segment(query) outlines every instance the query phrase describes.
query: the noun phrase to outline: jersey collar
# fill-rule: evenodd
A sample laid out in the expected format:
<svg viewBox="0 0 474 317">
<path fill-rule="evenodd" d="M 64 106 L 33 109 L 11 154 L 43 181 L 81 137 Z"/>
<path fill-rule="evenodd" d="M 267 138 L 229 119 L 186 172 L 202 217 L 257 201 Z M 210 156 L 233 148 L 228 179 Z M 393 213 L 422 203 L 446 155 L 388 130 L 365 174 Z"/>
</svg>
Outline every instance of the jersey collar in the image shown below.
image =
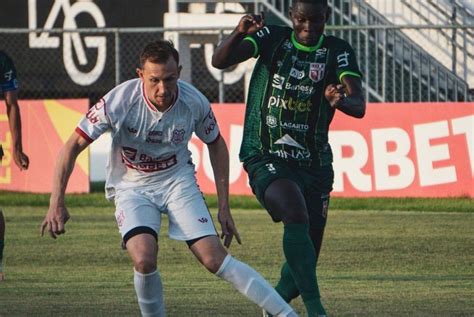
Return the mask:
<svg viewBox="0 0 474 317">
<path fill-rule="evenodd" d="M 291 34 L 291 40 L 294 46 L 299 50 L 306 52 L 312 52 L 318 49 L 319 49 L 323 42 L 325 36 L 322 34 L 319 39 L 317 44 L 314 46 L 306 46 L 297 42 L 294 31 Z"/>
</svg>

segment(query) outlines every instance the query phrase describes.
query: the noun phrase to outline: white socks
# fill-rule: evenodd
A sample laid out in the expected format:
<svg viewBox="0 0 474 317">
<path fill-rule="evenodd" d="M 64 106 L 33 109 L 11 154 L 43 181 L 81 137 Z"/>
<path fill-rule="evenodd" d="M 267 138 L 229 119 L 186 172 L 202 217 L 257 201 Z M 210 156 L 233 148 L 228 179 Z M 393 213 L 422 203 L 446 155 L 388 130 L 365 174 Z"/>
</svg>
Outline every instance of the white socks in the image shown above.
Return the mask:
<svg viewBox="0 0 474 317">
<path fill-rule="evenodd" d="M 296 317 L 298 316 L 288 303 L 286 303 L 274 289 L 260 274 L 246 264 L 234 259 L 229 253 L 224 260 L 216 274 L 219 277 L 229 282 L 241 293 L 269 313 L 278 317 Z"/>
<path fill-rule="evenodd" d="M 166 315 L 164 303 L 163 298 L 163 288 L 160 276 L 158 270 L 154 272 L 146 274 L 142 274 L 134 269 L 134 283 L 140 309 L 143 317 L 165 317 Z"/>
</svg>

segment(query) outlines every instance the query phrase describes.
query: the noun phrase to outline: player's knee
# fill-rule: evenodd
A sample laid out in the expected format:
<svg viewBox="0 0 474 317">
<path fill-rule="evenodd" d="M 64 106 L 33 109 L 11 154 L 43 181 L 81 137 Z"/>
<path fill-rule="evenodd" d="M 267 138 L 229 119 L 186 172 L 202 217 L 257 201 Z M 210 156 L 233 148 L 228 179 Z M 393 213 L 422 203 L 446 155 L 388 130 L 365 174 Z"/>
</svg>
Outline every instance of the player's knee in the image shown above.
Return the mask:
<svg viewBox="0 0 474 317">
<path fill-rule="evenodd" d="M 156 262 L 151 259 L 145 258 L 140 258 L 142 259 L 137 259 L 134 263 L 135 270 L 143 274 L 147 274 L 156 271 L 156 266 L 157 268 Z"/>
<path fill-rule="evenodd" d="M 283 213 L 281 217 L 283 223 L 286 224 L 308 224 L 309 222 L 309 217 L 307 212 L 303 209 L 293 209 Z"/>
<path fill-rule="evenodd" d="M 202 262 L 203 266 L 210 272 L 214 274 L 217 272 L 222 264 L 223 260 L 221 258 L 214 256 L 209 256 L 204 258 L 203 257 Z"/>
</svg>

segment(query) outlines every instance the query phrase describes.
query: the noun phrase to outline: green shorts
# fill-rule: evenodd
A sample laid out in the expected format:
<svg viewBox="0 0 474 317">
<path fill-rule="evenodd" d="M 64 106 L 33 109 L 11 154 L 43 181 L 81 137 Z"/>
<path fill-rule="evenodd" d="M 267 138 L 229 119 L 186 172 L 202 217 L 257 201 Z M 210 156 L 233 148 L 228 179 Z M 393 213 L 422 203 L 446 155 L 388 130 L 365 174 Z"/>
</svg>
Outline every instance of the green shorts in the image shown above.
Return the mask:
<svg viewBox="0 0 474 317">
<path fill-rule="evenodd" d="M 263 155 L 254 157 L 244 162 L 244 168 L 247 172 L 249 177 L 249 182 L 253 192 L 261 205 L 265 208 L 264 194 L 268 186 L 274 181 L 278 179 L 288 179 L 296 183 L 299 187 L 304 196 L 310 218 L 310 222 L 314 225 L 320 225 L 324 227 L 326 221 L 330 194 L 334 179 L 334 174 L 332 165 L 320 166 L 299 166 L 293 163 L 267 155 Z M 280 219 L 276 219 L 272 216 L 273 221 L 280 221 Z"/>
</svg>

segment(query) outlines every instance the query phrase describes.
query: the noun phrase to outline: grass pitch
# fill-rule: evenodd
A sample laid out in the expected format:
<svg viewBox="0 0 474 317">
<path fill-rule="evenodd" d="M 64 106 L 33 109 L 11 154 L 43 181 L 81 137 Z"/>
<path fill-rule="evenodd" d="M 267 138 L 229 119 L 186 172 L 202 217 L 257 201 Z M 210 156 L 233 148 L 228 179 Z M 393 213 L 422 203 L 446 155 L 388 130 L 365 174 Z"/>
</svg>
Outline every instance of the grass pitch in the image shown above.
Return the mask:
<svg viewBox="0 0 474 317">
<path fill-rule="evenodd" d="M 460 201 L 453 202 L 454 209 L 447 199 L 443 212 L 437 203 L 436 212 L 415 212 L 396 207 L 397 211 L 331 209 L 318 269 L 318 275 L 322 296 L 330 316 L 474 316 L 474 213 L 468 211 L 473 200 L 464 200 L 463 208 L 456 209 Z M 106 204 L 101 195 L 87 195 L 87 205 L 72 200 L 69 209 L 72 217 L 66 227 L 67 233 L 56 240 L 47 237 L 39 238 L 39 226 L 47 210 L 43 203 L 24 205 L 13 203 L 8 206 L 9 194 L 0 193 L 1 201 L 6 219 L 5 280 L 0 286 L 0 316 L 138 316 L 139 312 L 133 288 L 131 263 L 125 251 L 120 250 L 120 240 L 113 214 L 113 206 Z M 158 261 L 165 289 L 165 300 L 169 317 L 228 317 L 260 316 L 260 310 L 226 283 L 206 271 L 194 258 L 184 243 L 168 239 L 166 224 L 160 234 L 160 250 Z M 243 245 L 232 244 L 230 251 L 235 257 L 251 265 L 273 284 L 277 281 L 282 260 L 281 241 L 282 225 L 273 224 L 263 209 L 234 209 L 233 214 L 243 241 Z M 302 301 L 298 299 L 292 303 L 301 316 L 305 316 Z M 416 210 L 425 210 L 418 202 Z M 341 206 L 337 199 L 332 206 Z"/>
</svg>

